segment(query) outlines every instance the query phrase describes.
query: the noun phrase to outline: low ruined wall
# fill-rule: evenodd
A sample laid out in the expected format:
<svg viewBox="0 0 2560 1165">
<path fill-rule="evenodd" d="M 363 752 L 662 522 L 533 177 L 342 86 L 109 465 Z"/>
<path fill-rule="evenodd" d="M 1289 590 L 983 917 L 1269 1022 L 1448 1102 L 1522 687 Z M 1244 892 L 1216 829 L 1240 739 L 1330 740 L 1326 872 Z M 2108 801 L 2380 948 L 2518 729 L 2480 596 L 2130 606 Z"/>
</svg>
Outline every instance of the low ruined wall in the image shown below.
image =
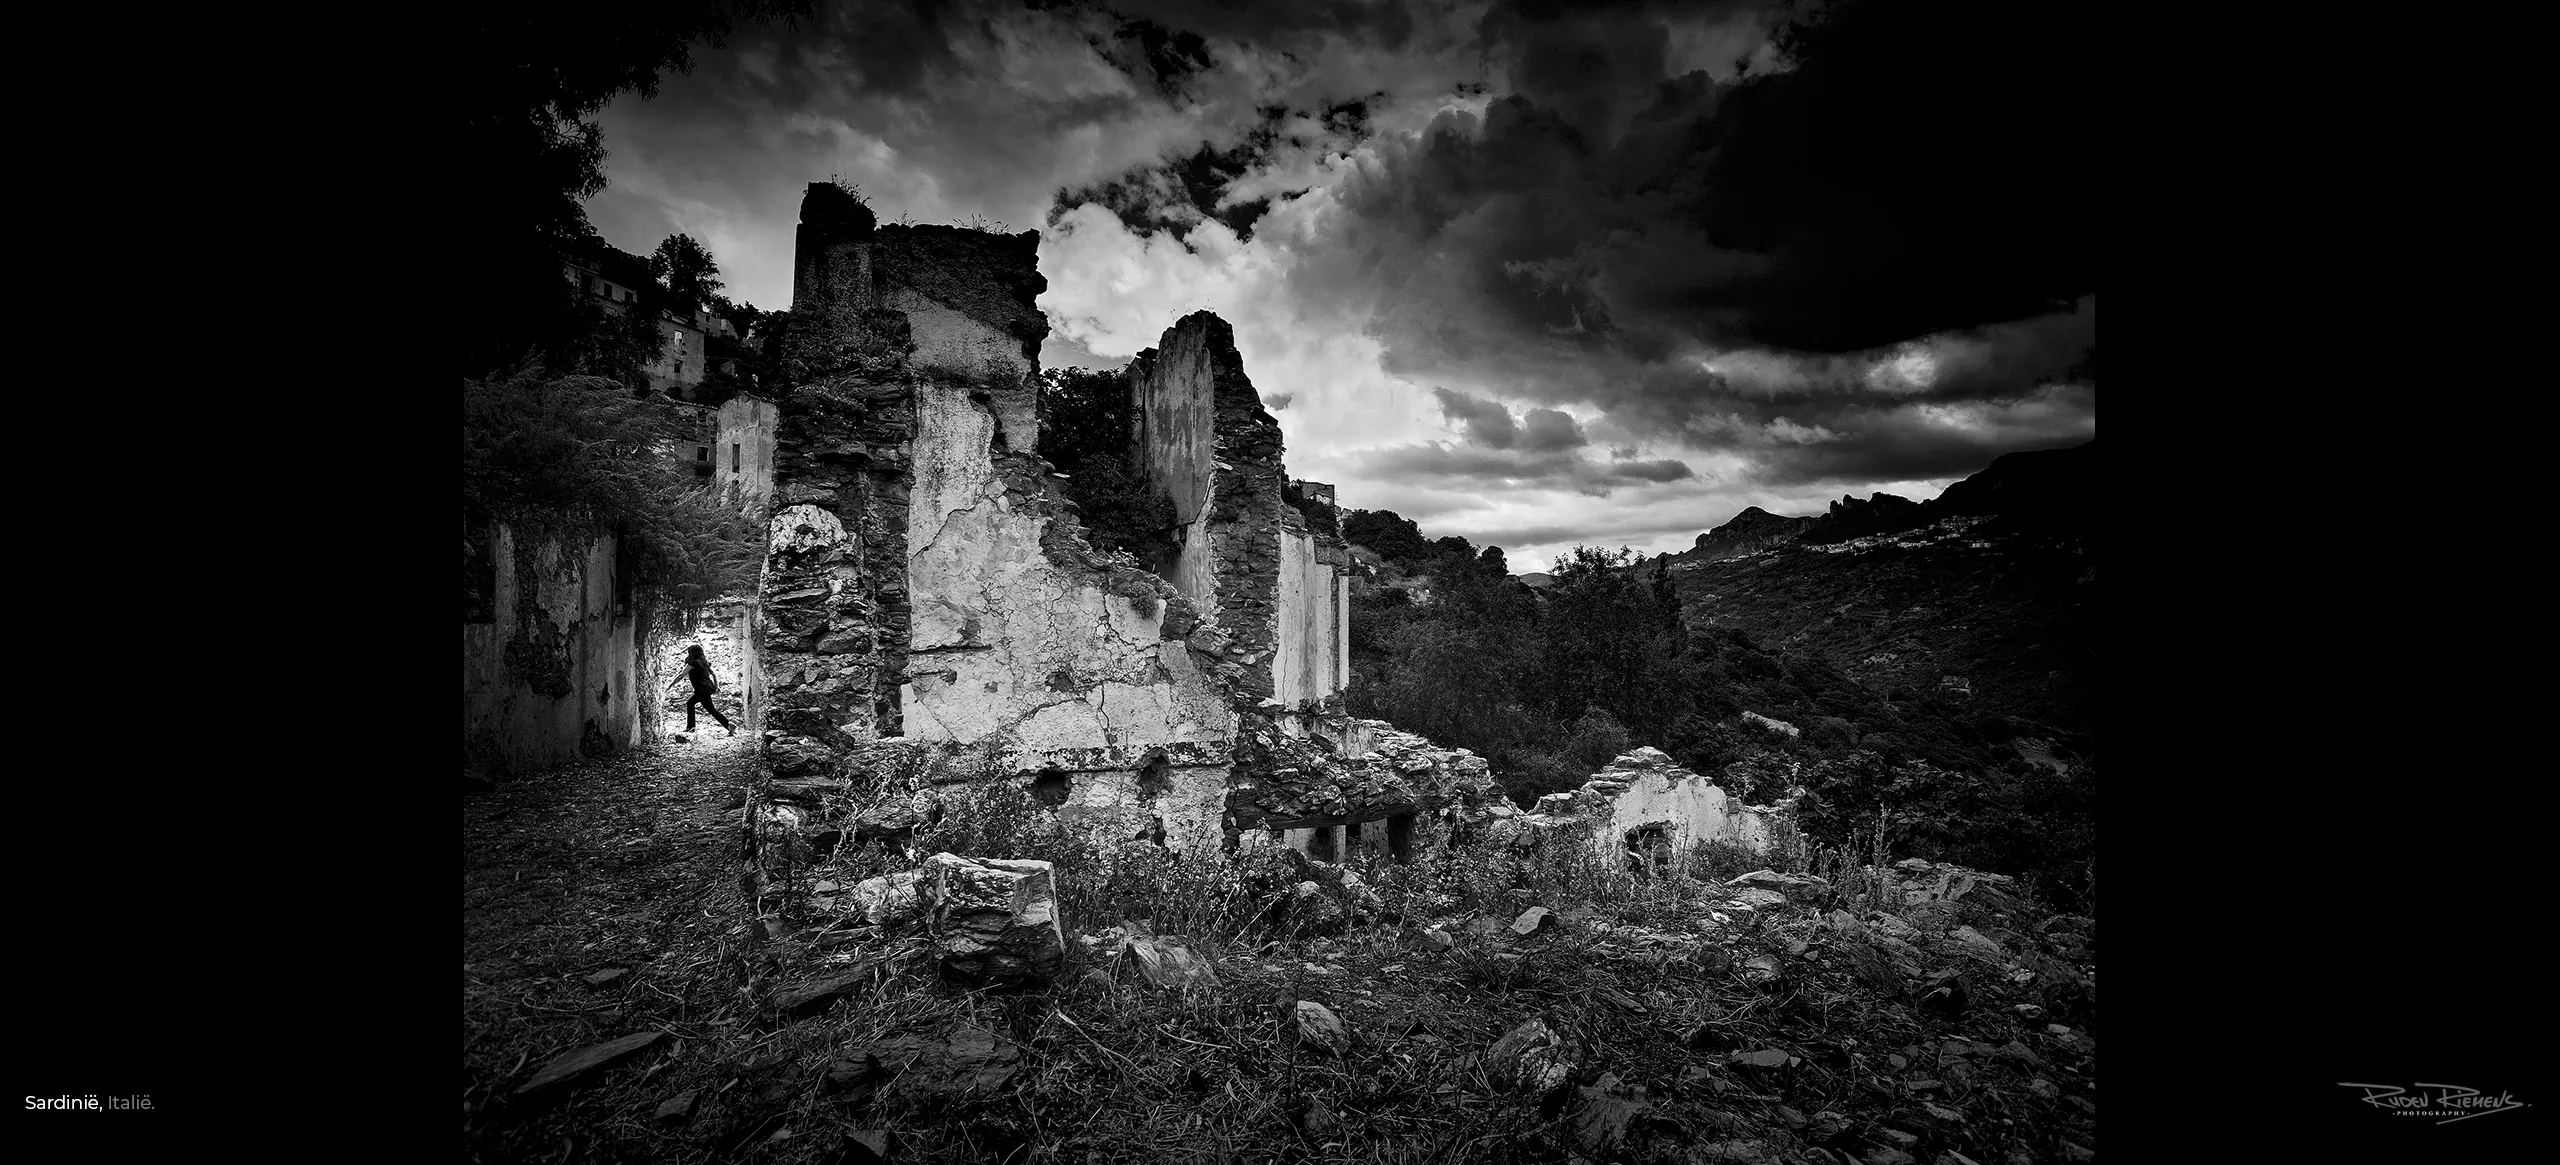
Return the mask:
<svg viewBox="0 0 2560 1165">
<path fill-rule="evenodd" d="M 495 524 L 490 534 L 495 570 L 493 622 L 464 624 L 465 763 L 503 772 L 530 771 L 580 758 L 592 723 L 596 736 L 616 748 L 628 747 L 654 735 L 641 710 L 654 702 L 640 688 L 647 665 L 639 653 L 648 647 L 637 619 L 617 601 L 614 574 L 615 540 L 608 535 L 565 547 L 555 538 L 526 548 L 506 524 Z"/>
<path fill-rule="evenodd" d="M 1670 854 L 1679 855 L 1698 844 L 1716 842 L 1739 845 L 1761 853 L 1769 850 L 1786 830 L 1783 807 L 1746 805 L 1706 778 L 1676 764 L 1661 751 L 1646 746 L 1619 756 L 1578 790 L 1544 796 L 1532 814 L 1511 816 L 1498 832 L 1519 844 L 1552 844 L 1550 838 L 1572 837 L 1588 845 L 1604 863 L 1617 863 L 1627 856 L 1629 834 L 1648 827 L 1662 827 Z"/>
<path fill-rule="evenodd" d="M 1327 860 L 1358 846 L 1347 827 L 1359 827 L 1368 844 L 1383 844 L 1390 824 L 1402 819 L 1408 857 L 1417 861 L 1482 827 L 1501 800 L 1485 761 L 1468 750 L 1444 748 L 1385 723 L 1341 714 L 1252 717 L 1241 731 L 1238 764 L 1227 793 L 1226 826 L 1239 852 L 1282 845 Z"/>
</svg>

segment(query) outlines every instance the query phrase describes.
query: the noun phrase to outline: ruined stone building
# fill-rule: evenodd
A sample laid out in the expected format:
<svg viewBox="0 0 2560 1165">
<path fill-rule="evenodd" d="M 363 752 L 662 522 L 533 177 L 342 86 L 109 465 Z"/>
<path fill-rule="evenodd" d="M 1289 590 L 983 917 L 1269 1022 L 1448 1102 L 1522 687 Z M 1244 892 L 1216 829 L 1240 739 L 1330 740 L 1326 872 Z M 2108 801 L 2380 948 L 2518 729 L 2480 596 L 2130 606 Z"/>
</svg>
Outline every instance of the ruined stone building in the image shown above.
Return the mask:
<svg viewBox="0 0 2560 1165">
<path fill-rule="evenodd" d="M 1171 553 L 1158 563 L 1093 549 L 1051 466 L 1040 458 L 1037 352 L 1048 326 L 1038 307 L 1037 235 L 876 224 L 868 210 L 831 185 L 812 185 L 804 202 L 796 252 L 794 321 L 783 358 L 796 383 L 782 402 L 772 487 L 775 513 L 761 612 L 771 761 L 784 775 L 823 771 L 853 747 L 881 739 L 974 752 L 1055 803 L 1061 822 L 1107 837 L 1157 839 L 1174 848 L 1318 842 L 1317 830 L 1413 816 L 1489 791 L 1481 760 L 1396 734 L 1398 764 L 1360 765 L 1374 737 L 1340 712 L 1347 673 L 1348 557 L 1337 526 L 1313 524 L 1285 499 L 1281 433 L 1247 377 L 1227 323 L 1204 311 L 1180 320 L 1127 367 L 1133 461 L 1175 514 Z M 1276 750 L 1306 754 L 1296 766 L 1249 763 Z"/>
<path fill-rule="evenodd" d="M 735 329 L 698 306 L 665 306 L 667 296 L 650 277 L 644 260 L 616 249 L 604 248 L 591 257 L 563 261 L 563 275 L 571 285 L 618 313 L 647 309 L 643 303 L 656 304 L 657 324 L 666 342 L 660 357 L 641 368 L 652 391 L 690 400 L 710 370 L 709 338 L 715 335 L 733 335 Z"/>
<path fill-rule="evenodd" d="M 1173 519 L 1152 559 L 1095 548 L 1055 468 L 1037 453 L 1041 422 L 1038 238 L 936 226 L 883 226 L 846 191 L 813 183 L 802 205 L 778 400 L 735 399 L 699 424 L 702 438 L 687 451 L 769 515 L 767 553 L 758 593 L 693 614 L 687 630 L 722 669 L 733 668 L 766 764 L 782 779 L 878 779 L 887 753 L 933 755 L 936 779 L 1015 783 L 1049 806 L 1061 826 L 1106 843 L 1146 840 L 1181 850 L 1286 846 L 1326 860 L 1371 847 L 1399 861 L 1474 835 L 1539 845 L 1572 834 L 1607 859 L 1638 846 L 1767 836 L 1766 824 L 1703 779 L 1641 754 L 1524 816 L 1503 803 L 1481 758 L 1345 713 L 1351 562 L 1330 486 L 1287 477 L 1280 430 L 1248 377 L 1228 323 L 1204 310 L 1178 320 L 1124 369 L 1130 461 Z M 558 612 L 603 610 L 545 596 L 539 621 L 596 656 L 601 673 L 649 650 L 626 633 L 569 628 Z"/>
</svg>

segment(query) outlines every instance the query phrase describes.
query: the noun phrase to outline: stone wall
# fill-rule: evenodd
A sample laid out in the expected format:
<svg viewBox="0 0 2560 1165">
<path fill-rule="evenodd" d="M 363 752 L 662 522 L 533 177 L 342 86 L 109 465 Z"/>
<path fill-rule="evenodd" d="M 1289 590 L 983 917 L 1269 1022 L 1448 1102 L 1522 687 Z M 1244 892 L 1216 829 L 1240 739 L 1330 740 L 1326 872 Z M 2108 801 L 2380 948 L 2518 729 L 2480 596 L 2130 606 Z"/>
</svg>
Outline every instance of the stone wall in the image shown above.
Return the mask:
<svg viewBox="0 0 2560 1165">
<path fill-rule="evenodd" d="M 1391 832 L 1402 841 L 1404 860 L 1418 860 L 1481 829 L 1502 804 L 1485 761 L 1466 749 L 1446 749 L 1383 722 L 1336 715 L 1249 719 L 1239 743 L 1239 759 L 1228 796 L 1225 829 L 1239 851 L 1280 845 L 1334 861 L 1361 837 L 1381 844 Z M 1376 825 L 1374 839 L 1366 828 L 1354 836 L 1352 828 Z"/>
<path fill-rule="evenodd" d="M 1300 512 L 1282 499 L 1286 478 L 1281 432 L 1246 374 L 1228 323 L 1204 310 L 1178 320 L 1155 347 L 1141 352 L 1123 373 L 1132 394 L 1136 459 L 1151 486 L 1174 506 L 1180 551 L 1166 578 L 1227 641 L 1222 655 L 1241 666 L 1238 695 L 1291 708 L 1320 703 L 1343 687 L 1347 605 L 1339 580 L 1349 566 L 1347 549 L 1334 529 L 1311 530 Z"/>
<path fill-rule="evenodd" d="M 590 751 L 627 747 L 655 737 L 656 718 L 643 712 L 653 704 L 644 688 L 655 670 L 642 654 L 652 648 L 642 623 L 616 591 L 616 541 L 608 535 L 566 542 L 556 537 L 526 547 L 504 522 L 489 527 L 489 557 L 494 563 L 492 622 L 466 622 L 464 632 L 465 767 L 479 766 L 492 774 L 530 771 L 573 760 Z"/>
</svg>

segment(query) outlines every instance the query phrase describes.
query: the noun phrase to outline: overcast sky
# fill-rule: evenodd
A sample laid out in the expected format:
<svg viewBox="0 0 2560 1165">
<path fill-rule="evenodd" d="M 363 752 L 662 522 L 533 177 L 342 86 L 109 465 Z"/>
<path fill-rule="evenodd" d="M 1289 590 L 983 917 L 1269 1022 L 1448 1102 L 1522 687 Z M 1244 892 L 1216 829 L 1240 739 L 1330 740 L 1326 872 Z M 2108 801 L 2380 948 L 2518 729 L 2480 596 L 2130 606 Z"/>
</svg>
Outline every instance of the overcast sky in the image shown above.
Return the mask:
<svg viewBox="0 0 2560 1165">
<path fill-rule="evenodd" d="M 2004 452 L 2074 444 L 2094 435 L 2095 292 L 2061 268 L 2078 257 L 2079 173 L 2058 162 L 2076 66 L 2029 48 L 1990 48 L 1944 17 L 1875 38 L 1891 49 L 1829 91 L 1889 112 L 1891 132 L 1824 142 L 1837 118 L 1769 112 L 1738 85 L 1737 67 L 1768 77 L 1757 88 L 1806 79 L 1770 42 L 1773 9 L 1758 3 L 1564 5 L 1307 0 L 1248 15 L 1198 3 L 831 5 L 809 26 L 746 33 L 603 114 L 609 186 L 589 207 L 607 241 L 640 254 L 674 231 L 703 240 L 740 301 L 788 308 L 794 225 L 804 185 L 841 174 L 887 223 L 993 222 L 1040 231 L 1048 366 L 1119 367 L 1187 312 L 1206 307 L 1232 322 L 1248 373 L 1283 428 L 1292 475 L 1335 483 L 1346 507 L 1395 510 L 1436 535 L 1502 546 L 1516 571 L 1538 570 L 1575 543 L 1670 552 L 1750 504 L 1783 514 L 1814 513 L 1845 492 L 1929 497 Z M 1801 155 L 1810 140 L 1839 160 L 1817 192 L 1759 178 L 1756 157 Z M 2019 294 L 2025 284 L 2082 288 L 2077 302 Z"/>
</svg>

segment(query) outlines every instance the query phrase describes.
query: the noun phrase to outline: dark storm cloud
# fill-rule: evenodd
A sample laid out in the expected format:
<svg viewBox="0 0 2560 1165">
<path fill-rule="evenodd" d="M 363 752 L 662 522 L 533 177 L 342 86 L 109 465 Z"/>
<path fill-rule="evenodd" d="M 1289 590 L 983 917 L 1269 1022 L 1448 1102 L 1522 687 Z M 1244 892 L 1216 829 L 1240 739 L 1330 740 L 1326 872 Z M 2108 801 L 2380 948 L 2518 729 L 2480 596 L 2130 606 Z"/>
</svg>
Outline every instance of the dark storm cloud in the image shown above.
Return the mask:
<svg viewBox="0 0 2560 1165">
<path fill-rule="evenodd" d="M 2093 428 L 2094 389 L 2055 396 L 2051 382 L 2086 375 L 2094 346 L 2091 97 L 2086 18 L 2028 0 L 1847 0 L 1833 21 L 1751 55 L 1776 9 L 1763 3 L 1520 3 L 1490 7 L 1476 31 L 1499 88 L 1479 113 L 1448 111 L 1417 132 L 1367 138 L 1309 235 L 1291 242 L 1290 290 L 1305 310 L 1355 312 L 1396 376 L 1465 382 L 1515 403 L 1595 405 L 1624 437 L 1734 453 L 1784 481 L 1961 475 L 2016 445 Z M 1240 205 L 1223 193 L 1267 164 L 1268 131 L 1139 170 L 1086 197 L 1110 206 L 1133 231 L 1172 229 L 1218 216 L 1244 236 L 1268 204 Z M 1145 17 L 1219 37 L 1280 41 L 1319 26 L 1351 36 L 1388 27 L 1331 17 L 1213 17 L 1181 5 L 1158 5 Z M 1497 404 L 1442 395 L 1440 404 L 1478 446 L 1502 450 L 1564 440 L 1561 414 L 1537 437 Z M 1715 35 L 1743 51 L 1743 72 L 1692 50 Z M 1735 351 L 1767 354 L 1759 375 L 1703 365 Z M 1928 376 L 1872 373 L 1929 346 Z M 1941 405 L 1988 402 L 1951 422 Z M 1265 127 L 1302 111 L 1264 110 Z M 2025 409 L 2031 420 L 2000 420 L 2001 408 Z"/>
<path fill-rule="evenodd" d="M 596 202 L 596 221 L 629 250 L 685 228 L 719 245 L 724 271 L 763 262 L 760 286 L 788 288 L 791 223 L 805 182 L 852 170 L 886 220 L 986 216 L 1056 230 L 1059 212 L 1098 203 L 1134 234 L 1183 237 L 1217 222 L 1249 244 L 1275 327 L 1364 333 L 1386 373 L 1428 386 L 1465 444 L 1379 451 L 1375 468 L 1465 490 L 1531 485 L 1593 494 L 1696 479 L 1690 464 L 1773 484 L 1904 482 L 1962 476 L 2004 451 L 2072 443 L 2095 430 L 2090 68 L 2072 7 L 2013 0 L 1840 0 L 1837 28 L 1803 43 L 1791 68 L 1766 43 L 1784 0 L 1598 4 L 1501 0 L 1480 11 L 1420 0 L 1246 6 L 1153 0 L 1061 4 L 969 1 L 829 5 L 798 32 L 742 33 L 612 129 L 608 147 L 656 186 L 623 187 Z M 1052 333 L 1058 363 L 1114 363 Z M 1593 442 L 1682 457 L 1592 459 Z"/>
<path fill-rule="evenodd" d="M 1586 444 L 1587 440 L 1577 422 L 1568 414 L 1552 409 L 1534 408 L 1524 414 L 1520 426 L 1520 441 L 1523 448 L 1532 452 L 1548 452 L 1565 450 Z M 1651 480 L 1669 480 L 1664 478 L 1655 478 Z"/>
<path fill-rule="evenodd" d="M 1417 26 L 1412 5 L 1394 0 L 1300 0 L 1285 4 L 1238 5 L 1224 0 L 1114 0 L 1108 7 L 1127 16 L 1193 31 L 1201 35 L 1256 42 L 1275 42 L 1286 48 L 1312 34 L 1334 34 L 1392 51 L 1402 48 Z"/>
<path fill-rule="evenodd" d="M 1493 449 L 1509 449 L 1518 441 L 1519 430 L 1508 409 L 1499 403 L 1436 387 L 1432 392 L 1446 418 L 1461 427 L 1470 443 Z"/>
<path fill-rule="evenodd" d="M 1351 464 L 1364 473 L 1426 487 L 1484 492 L 1546 488 L 1603 498 L 1619 488 L 1646 483 L 1656 484 L 1689 479 L 1695 474 L 1684 462 L 1669 458 L 1600 464 L 1570 453 L 1509 448 L 1484 448 L 1438 442 L 1427 442 L 1372 450 L 1355 456 Z"/>
</svg>

